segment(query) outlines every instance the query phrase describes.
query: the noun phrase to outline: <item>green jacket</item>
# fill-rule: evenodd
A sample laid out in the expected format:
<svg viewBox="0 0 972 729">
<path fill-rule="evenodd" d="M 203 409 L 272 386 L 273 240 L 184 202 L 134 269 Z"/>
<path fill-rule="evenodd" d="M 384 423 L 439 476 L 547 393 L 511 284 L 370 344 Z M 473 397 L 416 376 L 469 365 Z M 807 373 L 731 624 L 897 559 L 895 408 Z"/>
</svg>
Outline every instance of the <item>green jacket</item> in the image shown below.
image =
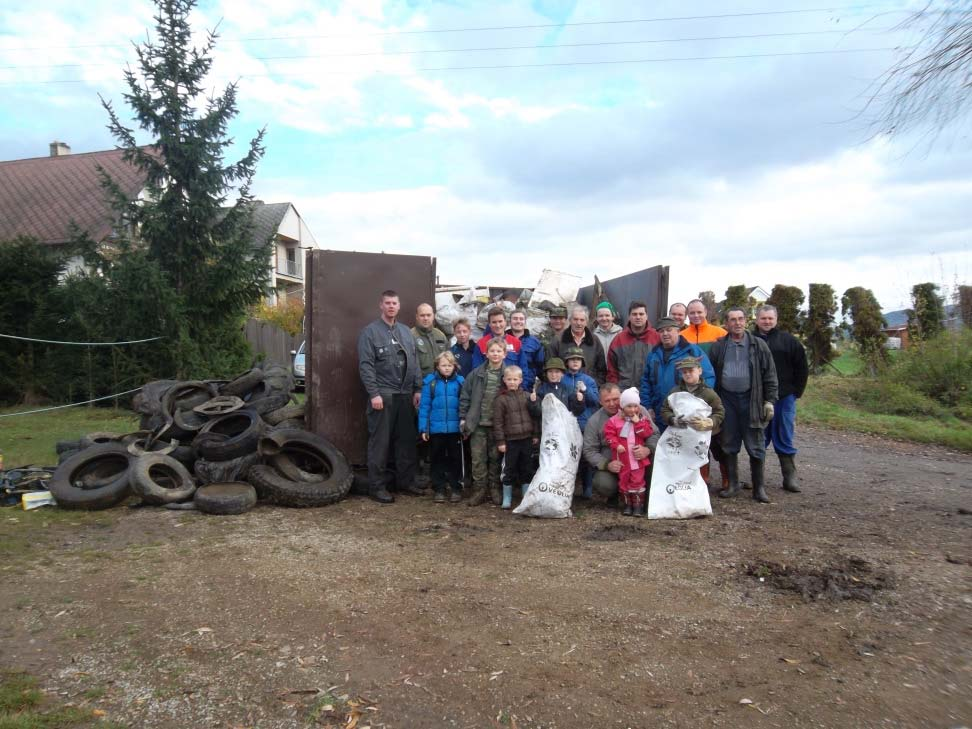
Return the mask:
<svg viewBox="0 0 972 729">
<path fill-rule="evenodd" d="M 466 421 L 461 431 L 465 436 L 474 432 L 478 426 L 482 413 L 483 398 L 486 390 L 486 371 L 489 366 L 488 361 L 477 367 L 465 378 L 460 395 L 460 421 Z M 504 387 L 502 380 L 505 364 L 501 362 L 500 373 L 500 380 L 497 391 L 497 396 Z"/>
<path fill-rule="evenodd" d="M 411 329 L 415 344 L 419 365 L 423 377 L 435 371 L 435 359 L 440 353 L 449 349 L 449 341 L 445 334 L 439 329 L 434 327 L 428 330 L 424 330 L 416 326 Z"/>
<path fill-rule="evenodd" d="M 719 433 L 725 416 L 724 407 L 718 394 L 701 380 L 697 385 L 690 386 L 680 379 L 679 384 L 670 390 L 669 395 L 679 392 L 687 392 L 704 401 L 712 410 L 710 417 L 713 422 L 712 432 L 713 436 Z M 673 425 L 674 413 L 666 396 L 660 412 L 661 419 L 669 426 Z"/>
</svg>

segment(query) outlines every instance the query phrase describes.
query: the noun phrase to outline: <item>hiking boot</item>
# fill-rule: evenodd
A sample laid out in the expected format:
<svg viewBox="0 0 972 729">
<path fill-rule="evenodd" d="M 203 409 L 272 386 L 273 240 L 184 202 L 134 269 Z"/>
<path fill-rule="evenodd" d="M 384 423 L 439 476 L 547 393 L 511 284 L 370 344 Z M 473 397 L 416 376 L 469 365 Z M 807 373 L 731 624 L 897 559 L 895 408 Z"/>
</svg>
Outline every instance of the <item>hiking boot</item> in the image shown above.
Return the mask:
<svg viewBox="0 0 972 729">
<path fill-rule="evenodd" d="M 413 482 L 401 489 L 402 492 L 412 495 L 419 496 L 423 496 L 427 494 L 426 490 L 422 488 Z"/>
<path fill-rule="evenodd" d="M 480 487 L 478 488 L 474 487 L 471 492 L 468 500 L 466 504 L 471 507 L 478 506 L 486 502 L 486 493 L 484 488 Z"/>
<path fill-rule="evenodd" d="M 624 508 L 622 512 L 622 516 L 633 516 L 633 508 L 631 503 L 626 499 Z"/>
<path fill-rule="evenodd" d="M 783 478 L 783 490 L 794 493 L 800 493 L 801 489 L 798 484 L 796 474 L 796 468 L 794 460 L 794 455 L 778 454 Z"/>
<path fill-rule="evenodd" d="M 765 490 L 764 477 L 764 459 L 757 459 L 750 457 L 750 466 L 752 478 L 753 490 L 753 499 L 758 502 L 763 503 L 770 503 L 770 502 Z"/>
<path fill-rule="evenodd" d="M 380 503 L 393 503 L 395 499 L 393 495 L 388 492 L 385 486 L 383 484 L 376 486 L 371 486 L 369 489 L 369 497 Z"/>
<path fill-rule="evenodd" d="M 444 491 L 436 490 L 433 499 L 434 503 L 445 503 L 446 497 Z"/>
<path fill-rule="evenodd" d="M 449 503 L 459 503 L 462 499 L 462 489 L 457 487 L 452 489 L 449 498 Z"/>
<path fill-rule="evenodd" d="M 489 498 L 492 504 L 497 506 L 501 506 L 503 502 L 503 495 L 502 491 L 500 487 L 491 487 L 489 490 Z"/>
<path fill-rule="evenodd" d="M 721 498 L 728 498 L 735 497 L 739 493 L 741 489 L 738 478 L 738 454 L 725 454 L 724 459 L 721 465 L 724 469 L 724 479 L 727 479 L 727 486 L 717 494 Z"/>
</svg>

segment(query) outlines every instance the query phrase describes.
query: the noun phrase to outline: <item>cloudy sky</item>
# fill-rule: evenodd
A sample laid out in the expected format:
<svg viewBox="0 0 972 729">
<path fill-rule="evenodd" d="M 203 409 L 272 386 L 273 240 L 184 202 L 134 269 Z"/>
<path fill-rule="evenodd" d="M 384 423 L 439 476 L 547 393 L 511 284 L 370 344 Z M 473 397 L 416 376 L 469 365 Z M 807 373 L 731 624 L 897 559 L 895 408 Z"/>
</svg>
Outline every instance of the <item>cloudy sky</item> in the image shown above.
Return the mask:
<svg viewBox="0 0 972 729">
<path fill-rule="evenodd" d="M 972 281 L 972 155 L 965 126 L 940 134 L 874 138 L 864 108 L 878 78 L 895 60 L 894 48 L 914 42 L 896 26 L 906 17 L 907 0 L 836 0 L 832 6 L 812 0 L 698 0 L 675 2 L 620 0 L 201 0 L 194 26 L 220 28 L 212 87 L 238 79 L 240 113 L 231 131 L 241 142 L 267 126 L 267 154 L 259 168 L 255 192 L 266 202 L 293 201 L 322 247 L 436 255 L 441 282 L 533 286 L 543 267 L 606 279 L 660 263 L 671 266 L 670 300 L 688 299 L 707 288 L 721 296 L 728 285 L 831 283 L 839 294 L 853 284 L 871 287 L 887 310 L 906 307 L 911 284 L 931 280 L 948 287 Z M 46 0 L 0 13 L 0 160 L 42 156 L 55 138 L 81 153 L 113 147 L 98 94 L 123 106 L 122 68 L 152 23 L 153 6 L 143 0 Z"/>
</svg>

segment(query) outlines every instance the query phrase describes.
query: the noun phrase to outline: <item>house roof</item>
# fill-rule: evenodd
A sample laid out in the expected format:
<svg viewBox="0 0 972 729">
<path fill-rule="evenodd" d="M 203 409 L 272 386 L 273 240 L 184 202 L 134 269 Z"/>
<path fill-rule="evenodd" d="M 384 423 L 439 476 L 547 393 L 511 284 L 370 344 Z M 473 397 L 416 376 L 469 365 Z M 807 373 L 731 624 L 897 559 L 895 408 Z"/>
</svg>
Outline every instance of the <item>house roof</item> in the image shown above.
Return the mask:
<svg viewBox="0 0 972 729">
<path fill-rule="evenodd" d="M 75 224 L 97 241 L 105 239 L 110 233 L 117 216 L 110 204 L 107 194 L 101 186 L 97 168 L 102 167 L 129 198 L 135 199 L 144 187 L 145 174 L 122 159 L 123 150 L 108 150 L 96 152 L 0 162 L 0 240 L 8 240 L 21 235 L 30 236 L 46 244 L 64 243 L 71 239 L 71 223 Z"/>
<path fill-rule="evenodd" d="M 291 205 L 289 202 L 268 204 L 258 201 L 254 203 L 253 222 L 253 241 L 255 247 L 260 247 L 269 239 L 277 234 L 278 229 Z"/>
</svg>

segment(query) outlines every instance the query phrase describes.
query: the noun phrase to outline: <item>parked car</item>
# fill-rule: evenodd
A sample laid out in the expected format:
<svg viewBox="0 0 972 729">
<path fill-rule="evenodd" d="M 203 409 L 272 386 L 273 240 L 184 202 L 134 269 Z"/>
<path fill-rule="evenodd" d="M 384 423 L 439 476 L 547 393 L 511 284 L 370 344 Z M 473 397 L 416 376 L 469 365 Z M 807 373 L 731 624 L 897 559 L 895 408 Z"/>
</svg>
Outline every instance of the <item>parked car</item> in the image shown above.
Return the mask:
<svg viewBox="0 0 972 729">
<path fill-rule="evenodd" d="M 293 362 L 292 369 L 295 380 L 296 387 L 302 391 L 305 387 L 305 352 L 306 340 L 300 344 L 298 350 L 291 350 L 290 354 L 293 356 Z"/>
</svg>

